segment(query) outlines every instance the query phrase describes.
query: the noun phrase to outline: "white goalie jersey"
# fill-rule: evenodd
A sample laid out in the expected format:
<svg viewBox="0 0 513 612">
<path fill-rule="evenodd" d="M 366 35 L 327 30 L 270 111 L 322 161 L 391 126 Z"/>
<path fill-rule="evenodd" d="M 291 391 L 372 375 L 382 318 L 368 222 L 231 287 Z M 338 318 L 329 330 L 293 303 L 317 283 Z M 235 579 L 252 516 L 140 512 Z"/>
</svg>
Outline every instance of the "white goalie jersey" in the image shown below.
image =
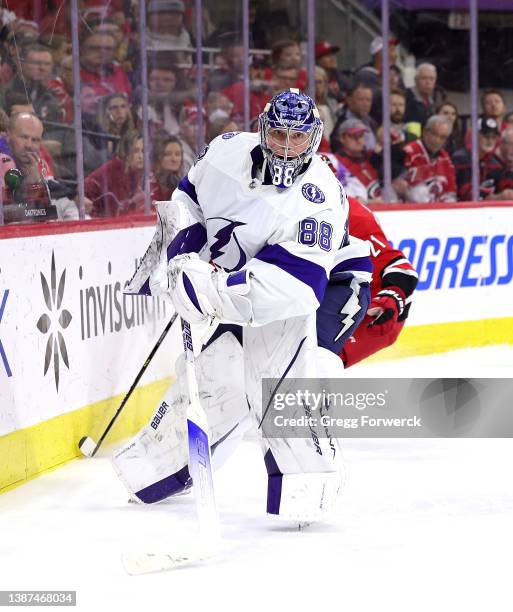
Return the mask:
<svg viewBox="0 0 513 612">
<path fill-rule="evenodd" d="M 307 168 L 288 189 L 276 189 L 266 171 L 257 133 L 228 133 L 218 137 L 205 150 L 174 192 L 171 201 L 158 203 L 158 222 L 155 236 L 127 289 L 128 293 L 157 294 L 163 289 L 162 279 L 155 278 L 171 258 L 183 253 L 198 252 L 201 257 L 230 273 L 227 285 L 236 294 L 244 294 L 251 304 L 251 314 L 245 324 L 260 326 L 271 322 L 314 313 L 322 300 L 331 270 L 345 260 L 344 249 L 348 244 L 348 202 L 342 187 L 327 165 L 315 155 Z M 347 259 L 354 258 L 354 248 L 348 251 Z"/>
<path fill-rule="evenodd" d="M 128 287 L 128 292 L 150 295 L 168 295 L 168 262 L 179 255 L 195 252 L 222 269 L 222 299 L 230 303 L 230 316 L 221 308 L 221 323 L 236 322 L 240 327 L 220 325 L 218 338 L 211 338 L 197 358 L 198 386 L 203 392 L 202 401 L 213 400 L 206 409 L 217 451 L 239 432 L 247 417 L 254 421 L 260 431 L 270 400 L 263 397 L 263 380 L 278 380 L 284 389 L 297 378 L 323 379 L 339 376 L 343 368 L 337 344 L 346 328 L 347 304 L 353 322 L 358 309 L 366 311 L 358 283 L 370 282 L 369 246 L 364 242 L 350 243 L 348 231 L 348 202 L 343 188 L 326 163 L 314 155 L 287 189 L 277 189 L 267 168 L 257 134 L 229 133 L 215 139 L 180 183 L 170 202 L 159 202 L 156 233 Z M 341 465 L 338 451 L 322 431 L 314 437 L 262 437 L 262 449 L 268 476 L 267 513 L 312 521 L 332 507 L 341 486 Z M 171 387 L 165 401 L 170 405 L 166 437 L 149 426 L 115 456 L 116 470 L 134 497 L 147 504 L 158 501 L 186 487 L 188 480 L 187 455 L 177 423 L 171 422 L 183 402 L 179 387 Z M 150 440 L 156 447 L 150 453 Z"/>
</svg>

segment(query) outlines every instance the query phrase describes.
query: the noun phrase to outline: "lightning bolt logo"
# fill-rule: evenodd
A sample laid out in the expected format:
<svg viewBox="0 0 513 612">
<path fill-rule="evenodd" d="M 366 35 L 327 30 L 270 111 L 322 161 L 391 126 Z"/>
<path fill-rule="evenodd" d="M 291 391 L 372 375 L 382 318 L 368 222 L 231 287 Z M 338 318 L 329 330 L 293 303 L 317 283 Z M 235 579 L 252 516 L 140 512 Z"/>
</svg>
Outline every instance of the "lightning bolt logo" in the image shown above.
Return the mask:
<svg viewBox="0 0 513 612">
<path fill-rule="evenodd" d="M 208 221 L 220 219 L 228 222 L 228 224 L 220 229 L 214 236 L 217 240 L 210 248 L 211 254 L 211 258 L 214 262 L 220 256 L 225 254 L 225 251 L 221 250 L 228 245 L 233 235 L 233 238 L 239 250 L 239 260 L 236 266 L 231 269 L 226 269 L 227 273 L 238 270 L 244 266 L 246 262 L 246 256 L 238 241 L 236 234 L 234 232 L 237 227 L 246 225 L 246 223 L 234 221 L 221 217 L 213 217 L 206 220 Z"/>
<path fill-rule="evenodd" d="M 354 278 L 351 282 L 350 286 L 353 292 L 338 313 L 344 317 L 341 320 L 343 326 L 342 328 L 334 339 L 335 343 L 354 323 L 354 318 L 361 309 L 359 301 L 360 285 Z"/>
</svg>

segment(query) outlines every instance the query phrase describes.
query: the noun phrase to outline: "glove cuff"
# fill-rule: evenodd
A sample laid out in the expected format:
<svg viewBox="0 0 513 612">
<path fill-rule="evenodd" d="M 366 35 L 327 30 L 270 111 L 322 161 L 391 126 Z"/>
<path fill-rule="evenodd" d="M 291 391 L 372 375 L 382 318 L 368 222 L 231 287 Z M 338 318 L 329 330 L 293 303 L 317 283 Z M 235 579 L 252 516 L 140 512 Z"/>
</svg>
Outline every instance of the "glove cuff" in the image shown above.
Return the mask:
<svg viewBox="0 0 513 612">
<path fill-rule="evenodd" d="M 217 288 L 220 302 L 216 308 L 218 316 L 223 322 L 241 324 L 250 324 L 253 317 L 252 304 L 248 297 L 246 297 L 250 290 L 250 281 L 251 275 L 248 270 L 240 270 L 240 271 L 229 273 L 218 271 L 215 276 L 217 281 Z"/>
<path fill-rule="evenodd" d="M 404 293 L 400 288 L 393 286 L 381 290 L 376 296 L 376 298 L 383 297 L 389 297 L 393 298 L 396 303 L 399 317 L 402 315 L 405 309 L 405 297 Z"/>
</svg>

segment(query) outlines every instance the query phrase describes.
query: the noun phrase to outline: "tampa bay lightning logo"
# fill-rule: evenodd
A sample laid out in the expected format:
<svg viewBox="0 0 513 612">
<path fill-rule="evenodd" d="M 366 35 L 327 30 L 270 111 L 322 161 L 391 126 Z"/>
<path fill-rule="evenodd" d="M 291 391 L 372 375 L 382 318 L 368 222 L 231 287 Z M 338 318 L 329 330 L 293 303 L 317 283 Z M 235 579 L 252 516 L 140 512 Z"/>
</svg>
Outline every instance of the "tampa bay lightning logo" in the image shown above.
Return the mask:
<svg viewBox="0 0 513 612">
<path fill-rule="evenodd" d="M 246 264 L 247 258 L 245 253 L 242 249 L 235 233 L 235 228 L 246 225 L 246 223 L 235 221 L 221 217 L 213 217 L 206 220 L 213 221 L 219 220 L 227 222 L 213 235 L 217 239 L 210 248 L 212 262 L 221 257 L 222 261 L 216 262 L 227 272 L 232 272 L 240 269 Z M 239 260 L 235 263 L 236 259 Z"/>
<path fill-rule="evenodd" d="M 231 138 L 237 135 L 240 132 L 229 132 L 222 134 L 222 139 L 224 139 L 226 140 Z"/>
<path fill-rule="evenodd" d="M 323 203 L 325 200 L 325 196 L 322 190 L 315 185 L 311 183 L 305 183 L 302 187 L 302 193 L 305 198 L 310 201 L 314 203 Z"/>
</svg>

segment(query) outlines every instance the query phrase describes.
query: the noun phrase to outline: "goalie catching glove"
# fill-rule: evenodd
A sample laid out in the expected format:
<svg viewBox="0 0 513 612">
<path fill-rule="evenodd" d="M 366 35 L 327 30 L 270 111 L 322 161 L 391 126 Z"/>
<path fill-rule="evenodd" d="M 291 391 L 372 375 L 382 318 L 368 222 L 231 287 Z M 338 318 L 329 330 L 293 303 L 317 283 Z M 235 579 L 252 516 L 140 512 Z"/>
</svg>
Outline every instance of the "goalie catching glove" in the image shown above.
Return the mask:
<svg viewBox="0 0 513 612">
<path fill-rule="evenodd" d="M 176 310 L 182 318 L 191 323 L 200 323 L 214 316 L 223 323 L 248 324 L 252 321 L 252 308 L 250 300 L 246 296 L 250 289 L 250 273 L 246 270 L 227 273 L 200 259 L 196 253 L 192 253 L 177 256 L 170 260 L 168 266 L 168 275 L 171 298 Z"/>
<path fill-rule="evenodd" d="M 368 327 L 377 329 L 382 334 L 389 333 L 397 321 L 399 317 L 403 314 L 405 306 L 405 297 L 403 291 L 397 287 L 388 287 L 378 292 L 372 299 L 366 314 L 374 319 L 368 324 Z"/>
</svg>

